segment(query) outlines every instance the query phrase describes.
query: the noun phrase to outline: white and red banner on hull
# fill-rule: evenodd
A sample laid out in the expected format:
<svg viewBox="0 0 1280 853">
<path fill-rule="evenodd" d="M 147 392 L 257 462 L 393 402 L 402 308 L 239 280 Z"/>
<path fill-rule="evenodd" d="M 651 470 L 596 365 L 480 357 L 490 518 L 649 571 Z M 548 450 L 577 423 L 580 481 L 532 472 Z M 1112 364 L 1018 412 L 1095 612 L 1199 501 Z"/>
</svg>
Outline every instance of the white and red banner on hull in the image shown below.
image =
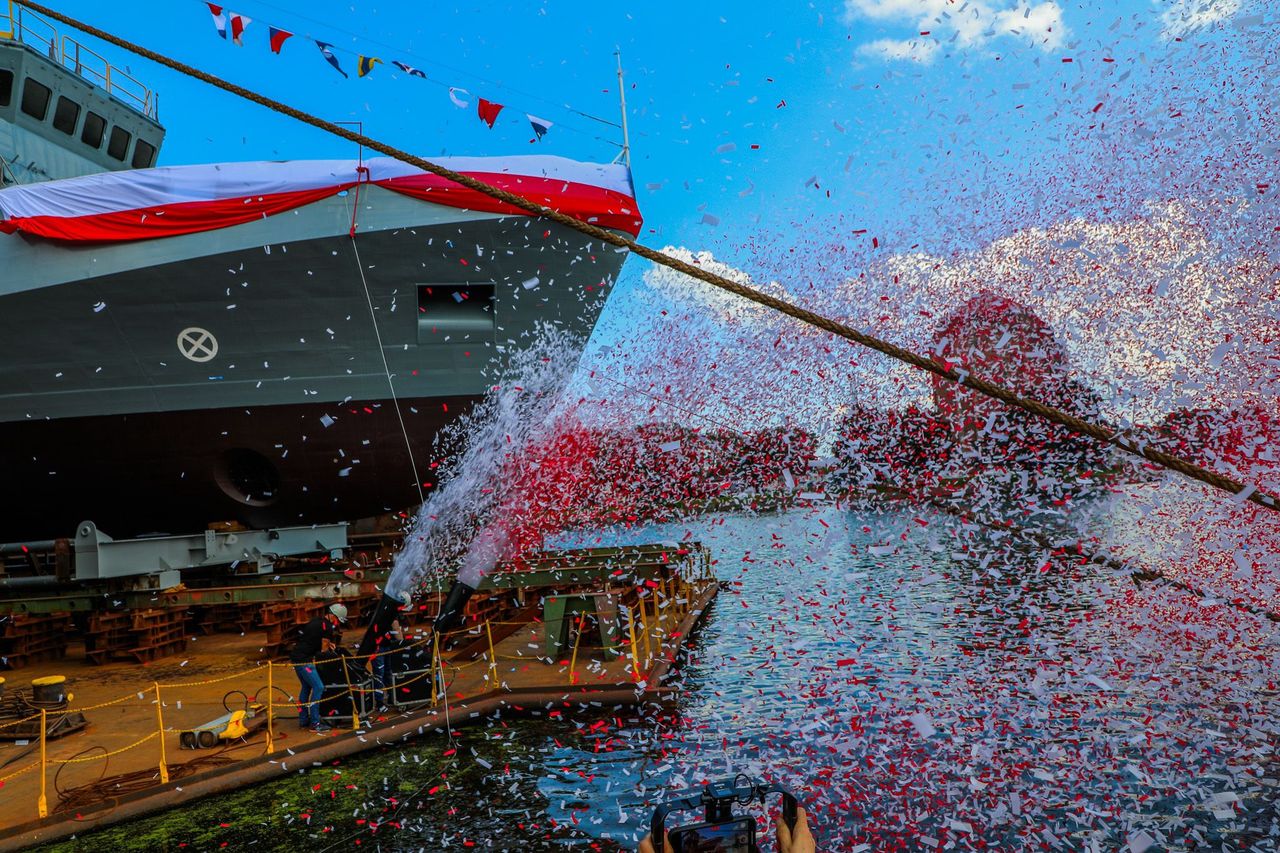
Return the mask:
<svg viewBox="0 0 1280 853">
<path fill-rule="evenodd" d="M 0 231 L 73 242 L 122 242 L 188 234 L 238 225 L 310 204 L 366 182 L 437 205 L 504 215 L 527 215 L 524 211 L 391 158 L 377 158 L 363 162 L 329 160 L 208 164 L 103 173 L 0 190 Z M 592 224 L 637 235 L 641 224 L 628 168 L 617 164 L 589 164 L 552 156 L 525 156 L 505 158 L 440 158 L 436 163 Z"/>
</svg>

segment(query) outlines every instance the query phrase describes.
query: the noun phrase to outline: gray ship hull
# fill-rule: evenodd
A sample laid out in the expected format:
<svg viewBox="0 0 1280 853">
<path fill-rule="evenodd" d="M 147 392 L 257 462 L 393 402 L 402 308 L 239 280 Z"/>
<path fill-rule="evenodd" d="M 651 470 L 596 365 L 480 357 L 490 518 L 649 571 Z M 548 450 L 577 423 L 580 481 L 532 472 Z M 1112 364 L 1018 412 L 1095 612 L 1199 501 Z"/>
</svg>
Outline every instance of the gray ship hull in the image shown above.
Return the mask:
<svg viewBox="0 0 1280 853">
<path fill-rule="evenodd" d="M 0 517 L 0 541 L 68 535 L 86 517 L 114 536 L 154 531 L 182 532 L 227 518 L 258 526 L 353 519 L 409 506 L 418 499 L 392 392 L 399 404 L 423 481 L 430 483 L 431 444 L 439 429 L 477 400 L 494 380 L 494 366 L 546 322 L 587 339 L 626 255 L 543 220 L 462 211 L 424 203 L 368 186 L 357 200 L 351 193 L 266 219 L 213 232 L 126 244 L 69 247 L 13 235 L 0 243 L 0 461 L 12 507 Z"/>
</svg>

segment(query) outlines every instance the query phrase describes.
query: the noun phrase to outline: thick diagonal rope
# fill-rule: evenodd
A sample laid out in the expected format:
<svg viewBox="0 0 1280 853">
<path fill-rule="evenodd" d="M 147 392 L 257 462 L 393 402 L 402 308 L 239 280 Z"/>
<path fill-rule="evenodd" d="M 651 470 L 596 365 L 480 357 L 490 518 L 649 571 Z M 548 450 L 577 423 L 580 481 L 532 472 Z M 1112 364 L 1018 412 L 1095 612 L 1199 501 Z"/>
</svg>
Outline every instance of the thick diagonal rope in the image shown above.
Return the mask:
<svg viewBox="0 0 1280 853">
<path fill-rule="evenodd" d="M 162 65 L 344 139 L 376 151 L 532 214 L 552 221 L 749 300 L 856 343 L 1064 427 L 1076 433 L 1086 435 L 1245 500 L 1274 511 L 1280 511 L 1280 498 L 1186 460 L 1160 451 L 1101 426 L 1020 395 L 1005 388 L 924 356 L 638 243 L 629 236 L 609 231 L 411 154 L 232 83 L 33 2 L 21 2 L 23 6 Z"/>
</svg>

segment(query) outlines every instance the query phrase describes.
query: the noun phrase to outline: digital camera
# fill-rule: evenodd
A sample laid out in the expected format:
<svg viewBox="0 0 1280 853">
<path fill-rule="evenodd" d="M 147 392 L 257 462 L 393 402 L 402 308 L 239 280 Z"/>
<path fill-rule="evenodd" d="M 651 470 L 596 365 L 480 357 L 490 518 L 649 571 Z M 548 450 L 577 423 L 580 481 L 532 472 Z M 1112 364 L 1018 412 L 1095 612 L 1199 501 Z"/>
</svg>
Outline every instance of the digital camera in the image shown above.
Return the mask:
<svg viewBox="0 0 1280 853">
<path fill-rule="evenodd" d="M 791 793 L 779 786 L 751 780 L 740 774 L 732 779 L 707 784 L 701 789 L 688 792 L 658 806 L 652 818 L 652 840 L 656 853 L 665 853 L 667 846 L 663 838 L 669 838 L 672 853 L 758 853 L 756 834 L 756 816 L 749 814 L 734 814 L 734 805 L 748 806 L 754 802 L 765 803 L 767 795 L 774 793 L 781 794 L 783 817 L 789 828 L 794 828 L 797 817 L 797 801 Z M 703 810 L 703 821 L 667 829 L 667 818 L 673 811 Z"/>
</svg>

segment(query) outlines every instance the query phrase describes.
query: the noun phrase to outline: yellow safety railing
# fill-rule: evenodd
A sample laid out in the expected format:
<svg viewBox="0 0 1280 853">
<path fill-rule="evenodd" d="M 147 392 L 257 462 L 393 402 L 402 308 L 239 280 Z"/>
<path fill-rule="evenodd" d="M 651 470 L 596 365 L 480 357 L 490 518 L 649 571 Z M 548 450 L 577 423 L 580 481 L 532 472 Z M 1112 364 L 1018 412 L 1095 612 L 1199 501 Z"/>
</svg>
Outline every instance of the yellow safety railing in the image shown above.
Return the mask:
<svg viewBox="0 0 1280 853">
<path fill-rule="evenodd" d="M 570 663 L 570 685 L 577 684 L 576 663 L 577 655 L 581 637 L 584 620 L 584 615 L 580 614 L 577 621 L 577 626 L 575 632 L 573 648 Z"/>
<path fill-rule="evenodd" d="M 276 668 L 283 666 L 292 669 L 294 665 L 269 661 L 235 672 L 202 679 L 163 684 L 156 680 L 148 689 L 90 705 L 52 710 L 44 709 L 27 717 L 0 723 L 0 729 L 40 720 L 39 759 L 0 778 L 0 789 L 11 780 L 38 769 L 41 775 L 36 810 L 41 819 L 48 816 L 47 779 L 49 765 L 79 764 L 105 760 L 157 740 L 158 777 L 162 785 L 171 782 L 166 747 L 165 696 L 177 690 L 187 690 L 249 677 L 265 672 L 267 698 L 258 704 L 266 713 L 265 755 L 276 753 L 275 721 L 277 708 L 306 708 L 321 702 L 320 696 L 302 703 L 287 693 L 285 701 L 276 701 Z M 155 730 L 126 746 L 86 756 L 53 759 L 48 755 L 47 736 L 50 729 L 50 718 L 90 712 L 132 701 L 149 701 L 155 704 Z M 677 626 L 692 609 L 697 584 L 678 574 L 638 596 L 634 607 L 625 607 L 627 624 L 628 665 L 634 682 L 642 681 L 666 639 L 664 622 L 670 616 Z M 487 652 L 468 663 L 445 662 L 440 650 L 442 635 L 433 633 L 409 643 L 355 659 L 361 662 L 431 644 L 431 668 L 407 680 L 394 682 L 402 688 L 428 677 L 436 680 L 430 704 L 434 709 L 462 672 L 478 665 L 486 666 L 483 682 L 487 691 L 500 689 L 498 658 L 528 661 L 542 656 L 499 655 L 493 634 L 494 626 L 538 626 L 538 622 L 489 620 L 483 626 Z M 580 681 L 577 665 L 585 616 L 579 614 L 568 671 L 569 685 L 577 685 Z M 368 687 L 352 683 L 348 673 L 345 691 L 327 696 L 324 702 L 350 695 L 378 693 L 392 688 L 387 684 Z M 465 628 L 445 634 L 445 639 L 466 633 L 479 638 L 478 628 Z M 341 654 L 311 662 L 317 664 L 354 660 Z M 358 731 L 361 717 L 353 706 L 352 727 Z M 697 581 L 706 581 L 706 575 L 698 575 Z"/>
</svg>

